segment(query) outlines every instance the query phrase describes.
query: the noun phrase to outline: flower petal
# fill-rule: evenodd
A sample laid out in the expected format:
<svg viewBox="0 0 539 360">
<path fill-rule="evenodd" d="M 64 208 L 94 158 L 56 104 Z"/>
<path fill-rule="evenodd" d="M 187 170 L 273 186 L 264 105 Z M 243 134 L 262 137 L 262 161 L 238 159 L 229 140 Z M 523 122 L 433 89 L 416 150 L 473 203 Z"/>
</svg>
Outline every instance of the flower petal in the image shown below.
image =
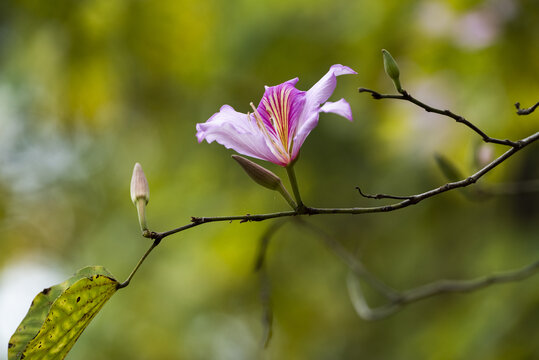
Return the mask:
<svg viewBox="0 0 539 360">
<path fill-rule="evenodd" d="M 346 66 L 338 64 L 331 66 L 330 70 L 310 89 L 308 90 L 306 95 L 307 101 L 306 107 L 309 106 L 318 106 L 326 102 L 329 98 L 333 92 L 336 86 L 336 77 L 341 75 L 352 74 L 356 74 L 358 73 Z"/>
<path fill-rule="evenodd" d="M 328 72 L 310 89 L 306 92 L 305 101 L 305 106 L 299 120 L 297 133 L 294 139 L 294 146 L 291 158 L 294 159 L 297 155 L 300 148 L 308 135 L 317 125 L 320 111 L 324 111 L 320 107 L 332 94 L 336 86 L 336 77 L 341 75 L 350 74 L 356 74 L 358 73 L 346 66 L 337 64 L 332 66 Z M 335 113 L 331 109 L 336 106 L 335 110 L 339 110 L 338 114 L 350 119 L 351 117 L 351 110 L 347 113 L 341 100 L 333 105 L 329 104 L 327 110 Z"/>
<path fill-rule="evenodd" d="M 198 142 L 202 142 L 204 139 L 209 143 L 215 141 L 220 144 L 241 154 L 280 164 L 283 161 L 276 156 L 268 145 L 266 139 L 256 126 L 256 123 L 245 114 L 235 111 L 231 106 L 223 105 L 219 112 L 214 114 L 207 122 L 196 124 Z"/>
<path fill-rule="evenodd" d="M 334 113 L 343 117 L 351 121 L 353 121 L 351 108 L 348 102 L 344 99 L 340 99 L 339 101 L 335 102 L 326 102 L 320 109 L 321 112 L 330 113 Z"/>
<path fill-rule="evenodd" d="M 305 92 L 299 90 L 294 87 L 299 78 L 295 78 L 284 83 L 270 87 L 265 86 L 265 92 L 258 106 L 257 110 L 261 117 L 269 133 L 273 135 L 275 139 L 283 144 L 283 149 L 288 152 L 288 148 L 296 131 L 297 124 L 303 110 L 305 101 Z"/>
</svg>

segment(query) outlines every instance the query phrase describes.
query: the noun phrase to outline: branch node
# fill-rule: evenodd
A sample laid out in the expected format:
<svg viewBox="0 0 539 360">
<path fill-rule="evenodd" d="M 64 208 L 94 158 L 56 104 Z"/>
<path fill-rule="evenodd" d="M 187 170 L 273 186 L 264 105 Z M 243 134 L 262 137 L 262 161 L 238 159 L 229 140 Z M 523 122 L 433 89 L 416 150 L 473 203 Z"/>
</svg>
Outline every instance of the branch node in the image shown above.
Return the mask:
<svg viewBox="0 0 539 360">
<path fill-rule="evenodd" d="M 539 107 L 539 102 L 538 102 L 534 105 L 528 108 L 520 108 L 520 104 L 518 101 L 516 104 L 515 102 L 515 107 L 517 110 L 516 114 L 517 113 L 519 115 L 528 115 L 535 111 L 536 108 Z"/>
<path fill-rule="evenodd" d="M 251 216 L 250 214 L 246 214 L 246 217 L 239 222 L 242 223 L 253 221 L 251 220 L 254 220 L 250 218 Z"/>
<path fill-rule="evenodd" d="M 357 90 L 361 93 L 366 92 L 370 93 L 373 98 L 378 100 L 383 98 L 383 96 L 379 93 L 375 91 L 368 89 L 364 88 L 360 88 Z"/>
<path fill-rule="evenodd" d="M 408 200 L 414 200 L 413 204 L 414 203 L 419 201 L 420 200 L 415 200 L 416 196 L 415 195 L 409 196 L 400 196 L 385 194 L 378 194 L 372 195 L 363 193 L 360 187 L 356 186 L 356 188 L 362 197 L 368 198 L 371 199 L 387 199 Z"/>
</svg>

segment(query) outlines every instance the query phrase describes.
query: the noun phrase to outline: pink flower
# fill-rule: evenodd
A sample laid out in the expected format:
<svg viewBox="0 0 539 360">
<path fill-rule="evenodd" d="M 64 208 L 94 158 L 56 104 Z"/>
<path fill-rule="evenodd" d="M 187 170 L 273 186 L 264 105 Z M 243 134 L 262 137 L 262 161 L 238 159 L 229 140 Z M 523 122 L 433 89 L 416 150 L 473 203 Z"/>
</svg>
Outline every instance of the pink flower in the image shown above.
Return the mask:
<svg viewBox="0 0 539 360">
<path fill-rule="evenodd" d="M 202 142 L 205 138 L 208 143 L 215 141 L 242 154 L 264 160 L 283 166 L 287 166 L 296 158 L 303 143 L 308 135 L 317 125 L 320 112 L 331 112 L 342 116 L 351 121 L 352 115 L 350 105 L 343 99 L 333 103 L 327 101 L 335 89 L 337 76 L 348 74 L 357 74 L 353 69 L 342 65 L 333 65 L 328 72 L 309 91 L 301 91 L 295 88 L 298 78 L 293 79 L 279 85 L 265 88 L 265 92 L 257 108 L 251 103 L 253 112 L 245 114 L 235 111 L 231 106 L 225 105 L 207 121 L 196 125 L 198 142 Z"/>
</svg>

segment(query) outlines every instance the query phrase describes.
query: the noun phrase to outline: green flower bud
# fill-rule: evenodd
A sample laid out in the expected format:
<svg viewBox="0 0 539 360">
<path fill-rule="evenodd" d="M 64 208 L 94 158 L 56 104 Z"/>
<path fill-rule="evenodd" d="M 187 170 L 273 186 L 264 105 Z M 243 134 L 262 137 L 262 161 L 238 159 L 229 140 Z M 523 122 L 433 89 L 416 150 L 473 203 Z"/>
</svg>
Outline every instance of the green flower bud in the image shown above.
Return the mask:
<svg viewBox="0 0 539 360">
<path fill-rule="evenodd" d="M 280 178 L 277 175 L 258 164 L 243 157 L 238 155 L 232 155 L 232 158 L 237 161 L 247 174 L 257 183 L 262 186 L 272 190 L 277 190 L 282 182 Z"/>
<path fill-rule="evenodd" d="M 396 88 L 399 93 L 403 91 L 400 82 L 399 78 L 400 74 L 400 71 L 396 62 L 389 52 L 384 49 L 382 49 L 384 68 L 386 73 L 392 80 Z"/>
<path fill-rule="evenodd" d="M 130 191 L 132 200 L 137 209 L 139 223 L 143 232 L 148 230 L 146 223 L 145 211 L 145 207 L 149 200 L 149 187 L 148 183 L 141 166 L 139 163 L 136 163 L 134 167 L 131 183 Z"/>
<path fill-rule="evenodd" d="M 297 206 L 284 186 L 280 178 L 275 174 L 269 170 L 263 167 L 248 159 L 238 155 L 232 155 L 232 158 L 237 161 L 246 173 L 258 184 L 268 189 L 278 191 L 285 199 L 289 203 L 291 207 L 295 209 Z"/>
</svg>

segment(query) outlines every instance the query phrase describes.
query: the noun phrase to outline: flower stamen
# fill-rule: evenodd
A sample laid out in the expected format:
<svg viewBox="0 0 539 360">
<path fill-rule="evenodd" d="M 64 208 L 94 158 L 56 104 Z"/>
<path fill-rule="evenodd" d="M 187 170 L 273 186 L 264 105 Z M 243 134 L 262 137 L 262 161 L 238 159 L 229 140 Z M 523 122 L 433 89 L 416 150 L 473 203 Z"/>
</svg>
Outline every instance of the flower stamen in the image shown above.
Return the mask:
<svg viewBox="0 0 539 360">
<path fill-rule="evenodd" d="M 272 122 L 273 128 L 278 136 L 284 150 L 288 153 L 290 153 L 289 135 L 289 96 L 291 92 L 291 88 L 283 87 L 278 93 L 274 92 L 266 97 L 263 98 L 262 102 Z"/>
<path fill-rule="evenodd" d="M 274 137 L 268 130 L 260 114 L 252 102 L 251 101 L 250 105 L 254 111 L 253 116 L 255 118 L 257 126 L 258 126 L 265 136 L 271 143 L 273 147 L 279 153 L 275 155 L 280 156 L 282 160 L 286 161 L 290 159 L 290 155 L 286 149 L 279 145 L 277 141 L 275 141 Z"/>
</svg>

